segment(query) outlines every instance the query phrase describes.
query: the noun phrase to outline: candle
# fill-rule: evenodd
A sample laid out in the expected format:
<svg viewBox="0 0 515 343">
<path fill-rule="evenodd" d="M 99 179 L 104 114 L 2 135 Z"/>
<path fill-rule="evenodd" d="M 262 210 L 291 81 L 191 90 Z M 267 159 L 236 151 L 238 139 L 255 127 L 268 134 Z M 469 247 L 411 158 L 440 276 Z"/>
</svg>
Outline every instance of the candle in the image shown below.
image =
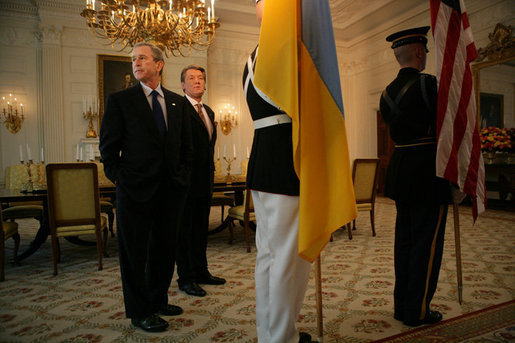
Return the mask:
<svg viewBox="0 0 515 343">
<path fill-rule="evenodd" d="M 211 10 L 213 19 L 215 19 L 215 13 L 214 4 L 214 0 L 211 0 Z"/>
<path fill-rule="evenodd" d="M 211 20 L 211 8 L 208 7 L 208 22 L 212 21 Z"/>
<path fill-rule="evenodd" d="M 91 143 L 89 146 L 90 150 L 89 148 L 90 152 L 90 159 L 91 161 L 95 160 L 94 155 L 93 145 Z"/>
<path fill-rule="evenodd" d="M 233 153 L 235 159 L 236 157 L 236 148 L 234 143 L 233 145 Z"/>
<path fill-rule="evenodd" d="M 44 151 L 42 147 L 41 149 L 41 163 L 45 162 L 44 161 Z"/>
<path fill-rule="evenodd" d="M 79 161 L 79 143 L 77 143 L 76 148 L 76 160 Z"/>
<path fill-rule="evenodd" d="M 223 154 L 224 159 L 226 156 L 226 145 L 224 145 Z"/>
<path fill-rule="evenodd" d="M 249 148 L 247 145 L 246 149 L 247 159 L 249 158 Z"/>
<path fill-rule="evenodd" d="M 26 145 L 27 151 L 27 157 L 28 161 L 31 161 L 32 159 L 31 151 L 29 146 L 28 144 Z"/>
<path fill-rule="evenodd" d="M 23 162 L 23 155 L 22 146 L 20 143 L 19 148 L 20 162 Z"/>
</svg>

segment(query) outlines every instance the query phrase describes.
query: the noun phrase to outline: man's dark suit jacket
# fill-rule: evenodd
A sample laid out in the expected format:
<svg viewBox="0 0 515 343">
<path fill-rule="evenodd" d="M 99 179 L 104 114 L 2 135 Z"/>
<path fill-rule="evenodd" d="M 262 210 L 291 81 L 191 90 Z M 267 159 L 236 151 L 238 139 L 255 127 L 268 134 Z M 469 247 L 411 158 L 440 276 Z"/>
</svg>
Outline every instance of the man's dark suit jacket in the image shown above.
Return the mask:
<svg viewBox="0 0 515 343">
<path fill-rule="evenodd" d="M 100 150 L 106 176 L 127 192 L 133 201 L 144 202 L 150 199 L 156 192 L 163 177 L 163 171 L 167 172 L 171 185 L 171 190 L 185 193 L 189 184 L 192 159 L 191 126 L 182 124 L 188 119 L 184 109 L 185 103 L 184 98 L 162 87 L 165 98 L 168 128 L 165 143 L 160 135 L 151 108 L 139 82 L 137 85 L 110 95 L 107 100 L 106 111 L 103 118 L 100 136 Z"/>
<path fill-rule="evenodd" d="M 192 131 L 194 152 L 190 191 L 188 193 L 188 197 L 205 197 L 211 195 L 214 173 L 214 148 L 217 136 L 214 120 L 214 113 L 207 105 L 203 104 L 211 122 L 213 128 L 213 132 L 211 142 L 209 139 L 209 135 L 199 114 L 195 108 L 185 96 L 186 110 L 190 116 Z"/>
</svg>

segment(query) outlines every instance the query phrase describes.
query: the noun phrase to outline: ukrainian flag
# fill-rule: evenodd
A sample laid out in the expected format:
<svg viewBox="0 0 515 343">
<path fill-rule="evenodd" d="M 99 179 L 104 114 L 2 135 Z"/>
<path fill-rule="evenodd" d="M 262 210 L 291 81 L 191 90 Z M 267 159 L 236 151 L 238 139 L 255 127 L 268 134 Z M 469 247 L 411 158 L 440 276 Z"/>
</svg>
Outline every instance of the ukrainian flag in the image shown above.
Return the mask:
<svg viewBox="0 0 515 343">
<path fill-rule="evenodd" d="M 299 246 L 299 255 L 310 262 L 314 261 L 328 242 L 333 231 L 356 218 L 357 212 L 351 174 L 335 43 L 328 0 L 266 0 L 259 41 L 259 53 L 256 66 L 254 84 L 266 94 L 293 119 L 293 154 L 295 169 L 300 181 Z"/>
</svg>

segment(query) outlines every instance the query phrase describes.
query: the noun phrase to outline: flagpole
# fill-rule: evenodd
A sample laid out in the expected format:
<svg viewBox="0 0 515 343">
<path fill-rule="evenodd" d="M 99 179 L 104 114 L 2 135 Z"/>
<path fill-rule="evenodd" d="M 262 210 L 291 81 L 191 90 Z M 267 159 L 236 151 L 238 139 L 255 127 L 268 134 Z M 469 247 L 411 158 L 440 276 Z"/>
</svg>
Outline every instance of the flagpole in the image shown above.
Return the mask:
<svg viewBox="0 0 515 343">
<path fill-rule="evenodd" d="M 321 270 L 321 260 L 319 255 L 315 262 L 315 278 L 316 296 L 317 318 L 317 336 L 318 334 L 317 341 L 319 342 L 323 342 L 323 321 L 322 298 L 322 293 Z"/>
<path fill-rule="evenodd" d="M 458 204 L 454 202 L 453 204 L 454 216 L 454 220 L 455 242 L 456 264 L 457 270 L 458 294 L 458 299 L 460 304 L 462 304 L 462 296 L 463 286 L 462 275 L 461 252 L 460 232 L 459 215 L 459 208 Z"/>
</svg>

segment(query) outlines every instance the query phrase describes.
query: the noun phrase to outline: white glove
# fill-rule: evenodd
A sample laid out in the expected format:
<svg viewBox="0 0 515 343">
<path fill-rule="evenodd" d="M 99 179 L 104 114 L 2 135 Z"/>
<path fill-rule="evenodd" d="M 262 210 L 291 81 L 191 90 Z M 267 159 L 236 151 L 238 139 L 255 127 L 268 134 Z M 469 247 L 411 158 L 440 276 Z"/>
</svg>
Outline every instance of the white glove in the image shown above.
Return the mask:
<svg viewBox="0 0 515 343">
<path fill-rule="evenodd" d="M 466 194 L 461 191 L 458 186 L 453 183 L 451 183 L 451 194 L 453 202 L 457 204 L 460 204 L 466 196 Z"/>
</svg>

